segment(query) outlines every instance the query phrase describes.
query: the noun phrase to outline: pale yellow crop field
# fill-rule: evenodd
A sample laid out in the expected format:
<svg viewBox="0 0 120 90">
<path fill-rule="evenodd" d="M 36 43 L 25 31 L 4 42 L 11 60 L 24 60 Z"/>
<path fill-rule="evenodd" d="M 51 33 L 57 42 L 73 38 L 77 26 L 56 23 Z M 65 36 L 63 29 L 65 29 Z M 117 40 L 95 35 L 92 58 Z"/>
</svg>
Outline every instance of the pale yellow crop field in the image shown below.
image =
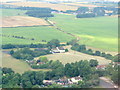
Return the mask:
<svg viewBox="0 0 120 90">
<path fill-rule="evenodd" d="M 20 6 L 33 7 L 48 7 L 56 10 L 60 10 L 64 11 L 69 10 L 77 10 L 78 7 L 76 6 L 71 6 L 59 4 L 54 4 L 42 2 L 18 2 L 14 3 L 2 3 L 4 4 L 11 5 Z"/>
<path fill-rule="evenodd" d="M 2 25 L 1 23 L 0 27 L 13 27 L 26 26 L 36 26 L 43 25 L 48 26 L 49 25 L 44 19 L 32 17 L 24 16 L 11 16 L 7 17 L 4 17 L 0 19 L 2 21 Z"/>
</svg>

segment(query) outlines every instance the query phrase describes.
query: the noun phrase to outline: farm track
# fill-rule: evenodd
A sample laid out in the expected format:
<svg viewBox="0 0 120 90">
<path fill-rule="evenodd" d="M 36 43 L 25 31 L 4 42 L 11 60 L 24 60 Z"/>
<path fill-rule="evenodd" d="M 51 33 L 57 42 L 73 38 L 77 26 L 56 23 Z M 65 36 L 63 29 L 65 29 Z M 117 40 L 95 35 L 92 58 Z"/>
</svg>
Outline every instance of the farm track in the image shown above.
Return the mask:
<svg viewBox="0 0 120 90">
<path fill-rule="evenodd" d="M 78 36 L 71 33 L 67 32 L 63 30 L 59 27 L 55 25 L 52 21 L 48 20 L 45 21 L 47 22 L 57 30 L 71 36 L 76 38 L 78 42 L 82 39 Z M 95 52 L 96 50 L 100 51 L 112 54 L 113 55 L 115 55 L 119 52 L 108 51 L 98 48 L 91 47 L 87 46 L 88 49 L 93 49 Z M 89 42 L 91 39 L 87 40 L 86 39 L 85 43 Z"/>
<path fill-rule="evenodd" d="M 55 25 L 52 21 L 48 20 L 45 21 L 48 22 L 51 26 L 55 27 L 55 29 L 59 31 L 69 35 L 76 38 L 78 42 L 80 41 L 80 37 L 73 34 L 65 31 L 63 30 L 59 27 Z"/>
</svg>

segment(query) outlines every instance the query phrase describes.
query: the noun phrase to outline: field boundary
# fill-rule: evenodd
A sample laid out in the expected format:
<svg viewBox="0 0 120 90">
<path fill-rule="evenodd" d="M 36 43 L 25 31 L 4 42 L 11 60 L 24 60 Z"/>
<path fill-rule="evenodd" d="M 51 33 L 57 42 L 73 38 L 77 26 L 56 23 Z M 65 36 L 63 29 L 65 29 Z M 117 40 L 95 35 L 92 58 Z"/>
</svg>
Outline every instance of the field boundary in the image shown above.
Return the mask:
<svg viewBox="0 0 120 90">
<path fill-rule="evenodd" d="M 59 27 L 54 24 L 53 23 L 52 21 L 48 20 L 46 20 L 47 22 L 51 24 L 51 26 L 55 27 L 55 29 L 59 31 L 69 35 L 76 38 L 77 40 L 78 43 L 80 41 L 80 37 L 71 33 L 67 32 L 63 30 Z"/>
</svg>

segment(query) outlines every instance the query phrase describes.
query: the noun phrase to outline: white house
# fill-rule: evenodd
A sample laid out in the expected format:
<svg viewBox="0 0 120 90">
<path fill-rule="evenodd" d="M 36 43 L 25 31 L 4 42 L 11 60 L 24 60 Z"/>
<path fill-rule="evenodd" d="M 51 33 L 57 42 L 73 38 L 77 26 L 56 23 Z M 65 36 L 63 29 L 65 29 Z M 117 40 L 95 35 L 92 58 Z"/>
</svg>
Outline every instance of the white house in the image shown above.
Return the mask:
<svg viewBox="0 0 120 90">
<path fill-rule="evenodd" d="M 65 53 L 65 49 L 62 47 L 57 47 L 53 49 L 51 49 L 51 51 L 53 54 L 56 53 Z"/>
<path fill-rule="evenodd" d="M 74 84 L 78 84 L 79 81 L 82 81 L 82 79 L 79 75 L 78 77 L 74 77 L 70 78 L 70 81 Z"/>
</svg>

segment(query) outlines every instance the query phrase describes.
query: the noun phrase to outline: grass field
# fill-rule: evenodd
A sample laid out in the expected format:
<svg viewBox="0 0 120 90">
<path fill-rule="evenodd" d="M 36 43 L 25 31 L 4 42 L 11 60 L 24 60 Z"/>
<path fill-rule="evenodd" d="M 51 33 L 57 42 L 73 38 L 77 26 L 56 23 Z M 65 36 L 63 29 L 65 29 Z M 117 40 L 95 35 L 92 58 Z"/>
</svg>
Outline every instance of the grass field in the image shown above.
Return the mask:
<svg viewBox="0 0 120 90">
<path fill-rule="evenodd" d="M 0 63 L 3 63 L 1 64 L 0 65 L 3 65 L 0 67 L 5 67 L 12 68 L 16 73 L 20 73 L 21 74 L 25 72 L 26 71 L 48 71 L 48 69 L 40 69 L 36 70 L 31 68 L 26 62 L 19 60 L 15 59 L 8 54 L 2 53 L 2 61 L 0 58 Z M 1 51 L 0 53 L 1 55 Z"/>
<path fill-rule="evenodd" d="M 80 42 L 81 44 L 85 44 L 92 47 L 103 49 L 110 51 L 117 51 L 118 39 L 118 21 L 117 17 L 103 17 L 91 18 L 87 18 L 79 19 L 75 18 L 75 15 L 56 14 L 55 13 L 55 17 L 51 18 L 50 20 L 56 23 L 56 25 L 60 28 L 65 31 L 73 34 L 80 37 Z"/>
<path fill-rule="evenodd" d="M 2 38 L 2 44 L 27 44 L 36 43 L 36 41 L 29 40 L 19 39 L 10 37 L 0 37 L 1 38 Z M 38 42 L 38 41 L 37 40 L 37 42 Z M 40 41 L 40 43 L 41 43 L 41 42 Z"/>
<path fill-rule="evenodd" d="M 71 36 L 66 34 L 59 31 L 58 31 L 52 27 L 44 26 L 41 26 L 37 27 L 24 27 L 8 28 L 4 28 L 2 29 L 2 33 L 3 35 L 7 35 L 11 36 L 13 35 L 20 36 L 24 36 L 26 38 L 32 38 L 36 39 L 34 41 L 30 40 L 17 39 L 15 38 L 3 37 L 3 39 L 2 43 L 5 44 L 11 43 L 14 44 L 26 44 L 30 43 L 28 44 L 35 42 L 35 43 L 39 43 L 42 41 L 40 40 L 45 40 L 50 41 L 52 39 L 58 39 L 62 42 L 65 42 L 70 40 L 74 38 L 74 37 Z"/>
<path fill-rule="evenodd" d="M 2 17 L 11 16 L 28 16 L 25 14 L 26 10 L 22 10 L 14 9 L 0 9 L 1 12 L 2 10 L 2 14 L 0 14 L 0 18 L 2 15 Z"/>
<path fill-rule="evenodd" d="M 70 63 L 82 60 L 87 60 L 94 59 L 98 60 L 99 64 L 101 65 L 105 65 L 110 63 L 111 61 L 112 60 L 108 60 L 102 57 L 89 55 L 85 54 L 75 51 L 71 50 L 70 47 L 72 46 L 69 46 L 65 47 L 67 46 L 63 47 L 66 48 L 70 51 L 66 53 L 60 53 L 56 54 L 44 55 L 50 60 L 60 60 L 63 64 Z"/>
</svg>

